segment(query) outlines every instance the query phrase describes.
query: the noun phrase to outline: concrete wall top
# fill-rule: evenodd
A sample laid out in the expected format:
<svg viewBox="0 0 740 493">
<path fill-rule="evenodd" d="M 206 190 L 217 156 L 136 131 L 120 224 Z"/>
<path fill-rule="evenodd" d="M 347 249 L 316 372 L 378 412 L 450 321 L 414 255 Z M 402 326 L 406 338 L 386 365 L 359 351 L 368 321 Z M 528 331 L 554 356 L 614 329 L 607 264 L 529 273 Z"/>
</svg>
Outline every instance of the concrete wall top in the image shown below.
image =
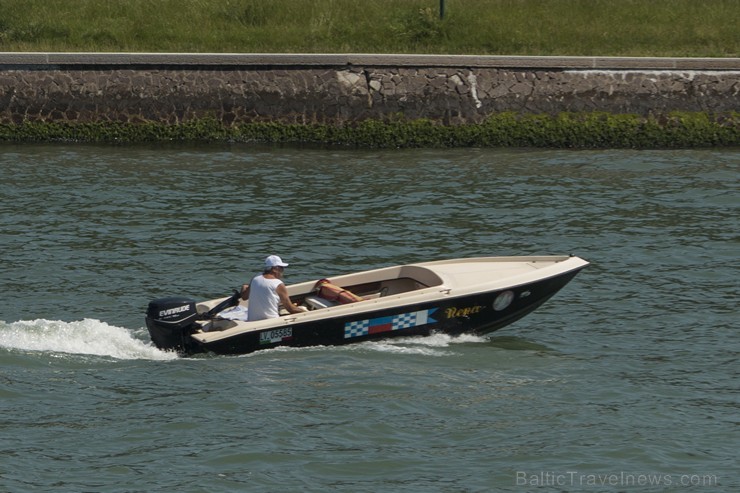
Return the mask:
<svg viewBox="0 0 740 493">
<path fill-rule="evenodd" d="M 0 69 L 9 67 L 18 68 L 24 67 L 40 69 L 62 66 L 68 67 L 97 65 L 106 66 L 190 66 L 213 67 L 315 66 L 319 67 L 384 66 L 407 67 L 442 67 L 596 70 L 710 70 L 733 71 L 740 70 L 740 58 L 683 58 L 637 57 L 506 56 L 377 54 L 285 54 L 281 53 L 251 54 L 146 53 L 116 53 L 0 52 Z"/>
</svg>

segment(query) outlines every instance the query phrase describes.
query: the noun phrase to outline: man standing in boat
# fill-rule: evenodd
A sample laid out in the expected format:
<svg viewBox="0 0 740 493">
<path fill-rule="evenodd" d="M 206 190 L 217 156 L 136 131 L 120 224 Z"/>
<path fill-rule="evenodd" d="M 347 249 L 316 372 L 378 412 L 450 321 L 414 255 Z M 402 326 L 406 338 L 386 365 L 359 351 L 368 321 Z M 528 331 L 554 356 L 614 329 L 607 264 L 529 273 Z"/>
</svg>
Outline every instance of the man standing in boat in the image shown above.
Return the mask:
<svg viewBox="0 0 740 493">
<path fill-rule="evenodd" d="M 241 289 L 241 299 L 250 301 L 248 311 L 248 321 L 254 321 L 278 317 L 280 303 L 289 313 L 299 313 L 307 310 L 292 303 L 289 297 L 287 289 L 282 280 L 285 268 L 290 264 L 284 263 L 278 255 L 270 255 L 265 260 L 265 267 L 263 273 L 254 277 L 249 284 L 244 284 Z"/>
</svg>

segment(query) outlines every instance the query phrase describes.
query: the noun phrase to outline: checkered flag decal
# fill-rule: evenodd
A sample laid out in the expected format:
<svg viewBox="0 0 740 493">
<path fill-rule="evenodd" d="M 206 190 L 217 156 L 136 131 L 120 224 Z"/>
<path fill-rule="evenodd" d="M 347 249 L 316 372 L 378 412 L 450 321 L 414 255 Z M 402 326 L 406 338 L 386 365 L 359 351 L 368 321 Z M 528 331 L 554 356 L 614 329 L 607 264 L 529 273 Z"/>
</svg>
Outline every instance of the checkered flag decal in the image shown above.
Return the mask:
<svg viewBox="0 0 740 493">
<path fill-rule="evenodd" d="M 430 316 L 438 309 L 434 309 L 424 310 L 385 317 L 349 322 L 344 325 L 344 339 L 409 328 L 425 325 L 437 322 Z"/>
</svg>

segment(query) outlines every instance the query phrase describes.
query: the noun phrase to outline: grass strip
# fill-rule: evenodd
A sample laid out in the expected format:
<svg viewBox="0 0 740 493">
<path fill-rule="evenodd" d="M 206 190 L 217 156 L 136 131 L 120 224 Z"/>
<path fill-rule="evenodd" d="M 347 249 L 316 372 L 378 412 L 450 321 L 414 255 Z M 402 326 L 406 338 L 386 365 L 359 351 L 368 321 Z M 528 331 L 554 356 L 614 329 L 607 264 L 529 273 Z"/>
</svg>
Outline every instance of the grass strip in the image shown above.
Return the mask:
<svg viewBox="0 0 740 493">
<path fill-rule="evenodd" d="M 710 57 L 739 57 L 740 45 L 737 28 L 740 23 L 739 0 L 445 0 L 445 18 L 440 19 L 438 0 L 135 0 L 116 2 L 105 0 L 0 0 L 0 51 L 32 51 L 274 53 L 431 53 L 439 54 Z"/>
</svg>

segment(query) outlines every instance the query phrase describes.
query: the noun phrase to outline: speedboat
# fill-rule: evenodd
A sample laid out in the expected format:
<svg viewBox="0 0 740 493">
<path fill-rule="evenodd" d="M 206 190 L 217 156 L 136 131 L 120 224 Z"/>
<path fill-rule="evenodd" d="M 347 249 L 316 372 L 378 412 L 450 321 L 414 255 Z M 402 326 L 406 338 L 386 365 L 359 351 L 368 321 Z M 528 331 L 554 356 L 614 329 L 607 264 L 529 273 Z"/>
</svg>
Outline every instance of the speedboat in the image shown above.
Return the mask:
<svg viewBox="0 0 740 493">
<path fill-rule="evenodd" d="M 337 345 L 404 336 L 420 336 L 438 333 L 457 335 L 464 333 L 487 334 L 516 321 L 533 311 L 554 295 L 590 263 L 576 256 L 524 256 L 520 257 L 484 257 L 433 261 L 375 269 L 286 285 L 291 301 L 304 308 L 304 312 L 291 314 L 282 309 L 280 317 L 256 321 L 246 321 L 249 301 L 241 300 L 238 291 L 228 297 L 199 302 L 187 297 L 179 296 L 156 299 L 149 303 L 145 319 L 152 341 L 158 348 L 188 354 L 207 352 L 224 355 L 245 353 L 283 346 L 301 347 L 323 345 Z"/>
</svg>

